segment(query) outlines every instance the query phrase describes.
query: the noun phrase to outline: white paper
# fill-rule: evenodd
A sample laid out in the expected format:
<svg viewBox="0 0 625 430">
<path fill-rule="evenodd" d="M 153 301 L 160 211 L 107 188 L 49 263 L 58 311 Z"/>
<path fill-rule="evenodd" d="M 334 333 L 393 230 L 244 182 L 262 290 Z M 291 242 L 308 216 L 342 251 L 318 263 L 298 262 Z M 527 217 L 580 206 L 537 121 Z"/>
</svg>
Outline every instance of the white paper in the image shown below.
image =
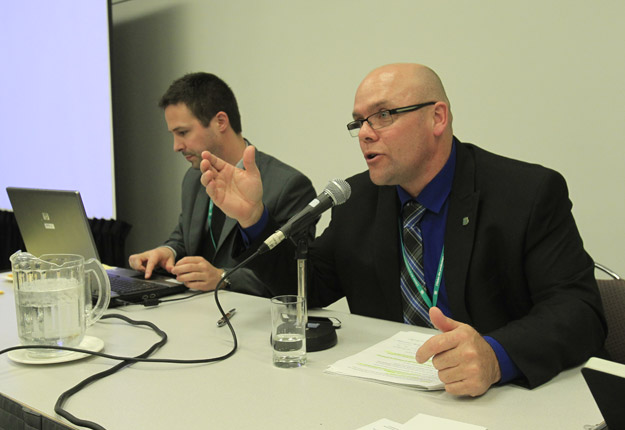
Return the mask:
<svg viewBox="0 0 625 430">
<path fill-rule="evenodd" d="M 380 420 L 365 426 L 356 430 L 404 430 L 403 425 L 395 422 L 388 419 L 380 419 Z"/>
<path fill-rule="evenodd" d="M 438 372 L 433 366 L 430 360 L 422 365 L 417 362 L 415 356 L 419 347 L 432 336 L 416 332 L 399 332 L 390 338 L 348 358 L 342 359 L 333 364 L 326 369 L 327 373 L 337 374 L 373 380 L 379 382 L 402 385 L 424 390 L 436 390 L 443 389 L 444 385 L 438 377 Z"/>
<path fill-rule="evenodd" d="M 487 430 L 487 428 L 443 418 L 441 418 L 424 414 L 419 414 L 414 417 L 404 424 L 397 423 L 385 418 L 358 429 L 356 430 L 421 430 L 425 429 L 430 430 Z"/>
<path fill-rule="evenodd" d="M 420 430 L 424 429 L 433 430 L 487 430 L 486 427 L 479 426 L 442 418 L 432 416 L 424 414 L 418 414 L 403 425 L 402 430 Z"/>
</svg>

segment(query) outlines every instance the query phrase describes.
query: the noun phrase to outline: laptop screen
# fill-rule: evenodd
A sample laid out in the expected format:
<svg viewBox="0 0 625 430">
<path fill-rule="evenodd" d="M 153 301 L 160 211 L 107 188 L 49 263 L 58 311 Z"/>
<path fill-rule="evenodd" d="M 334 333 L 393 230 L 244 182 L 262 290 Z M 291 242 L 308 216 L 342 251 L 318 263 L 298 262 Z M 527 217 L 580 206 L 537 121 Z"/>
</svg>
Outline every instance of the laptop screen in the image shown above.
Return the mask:
<svg viewBox="0 0 625 430">
<path fill-rule="evenodd" d="M 50 190 L 8 187 L 7 191 L 19 229 L 26 247 L 26 251 L 36 256 L 47 254 L 73 254 L 82 255 L 85 259 L 94 258 L 99 258 L 79 191 Z"/>
</svg>

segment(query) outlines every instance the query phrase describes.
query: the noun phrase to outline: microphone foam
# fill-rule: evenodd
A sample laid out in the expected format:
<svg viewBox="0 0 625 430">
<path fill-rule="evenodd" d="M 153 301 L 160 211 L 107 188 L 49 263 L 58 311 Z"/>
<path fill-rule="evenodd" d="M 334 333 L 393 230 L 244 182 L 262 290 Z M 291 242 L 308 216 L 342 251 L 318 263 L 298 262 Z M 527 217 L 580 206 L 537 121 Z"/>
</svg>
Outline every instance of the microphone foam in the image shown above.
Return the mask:
<svg viewBox="0 0 625 430">
<path fill-rule="evenodd" d="M 349 198 L 351 194 L 351 188 L 349 184 L 345 180 L 341 179 L 332 179 L 328 184 L 324 190 L 329 196 L 333 201 L 335 205 L 339 205 L 345 203 Z"/>
</svg>

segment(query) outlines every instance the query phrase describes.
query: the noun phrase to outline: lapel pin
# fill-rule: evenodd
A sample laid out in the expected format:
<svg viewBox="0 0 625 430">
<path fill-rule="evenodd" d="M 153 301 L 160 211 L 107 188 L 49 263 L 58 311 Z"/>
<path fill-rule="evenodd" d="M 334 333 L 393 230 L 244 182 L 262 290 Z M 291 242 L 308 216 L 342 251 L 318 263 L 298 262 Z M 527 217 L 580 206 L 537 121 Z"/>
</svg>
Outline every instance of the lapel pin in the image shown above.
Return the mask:
<svg viewBox="0 0 625 430">
<path fill-rule="evenodd" d="M 464 217 L 462 221 L 462 225 L 465 226 L 467 226 L 469 223 L 469 219 L 468 217 Z"/>
</svg>

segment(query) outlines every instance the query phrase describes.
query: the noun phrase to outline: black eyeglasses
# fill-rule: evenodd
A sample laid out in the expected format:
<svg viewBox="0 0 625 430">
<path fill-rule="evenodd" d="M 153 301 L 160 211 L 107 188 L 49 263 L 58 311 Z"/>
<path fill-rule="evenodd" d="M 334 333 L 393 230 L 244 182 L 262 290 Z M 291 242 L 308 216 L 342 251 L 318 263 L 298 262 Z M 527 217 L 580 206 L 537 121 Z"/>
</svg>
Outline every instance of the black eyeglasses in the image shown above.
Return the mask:
<svg viewBox="0 0 625 430">
<path fill-rule="evenodd" d="M 372 129 L 379 129 L 390 125 L 393 123 L 393 119 L 392 115 L 414 111 L 418 110 L 424 107 L 435 104 L 435 101 L 434 101 L 398 108 L 385 110 L 375 113 L 364 119 L 355 120 L 347 124 L 347 128 L 352 137 L 357 137 L 362 126 L 366 122 L 370 125 Z"/>
</svg>

